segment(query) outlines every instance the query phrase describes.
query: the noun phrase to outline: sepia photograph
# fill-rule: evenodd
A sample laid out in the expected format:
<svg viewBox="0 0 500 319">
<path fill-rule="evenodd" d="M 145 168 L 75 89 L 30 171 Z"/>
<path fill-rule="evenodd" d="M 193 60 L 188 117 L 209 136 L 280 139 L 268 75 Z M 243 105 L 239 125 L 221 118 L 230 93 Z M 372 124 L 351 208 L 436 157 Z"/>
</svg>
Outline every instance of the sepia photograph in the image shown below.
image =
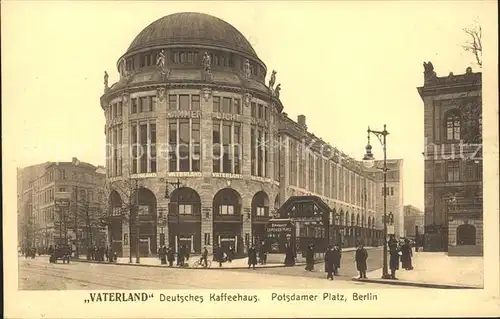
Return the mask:
<svg viewBox="0 0 500 319">
<path fill-rule="evenodd" d="M 498 176 L 498 29 L 496 1 L 314 1 L 310 2 L 210 1 L 2 1 L 2 66 L 3 204 L 4 297 L 8 318 L 131 317 L 166 317 L 385 316 L 496 315 L 500 314 Z"/>
</svg>

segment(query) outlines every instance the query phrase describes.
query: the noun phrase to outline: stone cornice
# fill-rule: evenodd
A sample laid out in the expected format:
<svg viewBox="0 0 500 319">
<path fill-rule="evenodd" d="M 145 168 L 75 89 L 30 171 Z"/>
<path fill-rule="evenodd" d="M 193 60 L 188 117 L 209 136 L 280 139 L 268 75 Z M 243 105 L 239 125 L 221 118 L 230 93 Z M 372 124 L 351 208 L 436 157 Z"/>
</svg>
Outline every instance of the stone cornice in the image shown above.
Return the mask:
<svg viewBox="0 0 500 319">
<path fill-rule="evenodd" d="M 455 76 L 451 75 L 447 77 L 436 77 L 425 81 L 424 86 L 417 88 L 420 95 L 422 97 L 453 93 L 460 93 L 468 91 L 481 91 L 482 85 L 482 77 L 481 73 L 476 73 L 472 74 L 459 75 Z"/>
</svg>

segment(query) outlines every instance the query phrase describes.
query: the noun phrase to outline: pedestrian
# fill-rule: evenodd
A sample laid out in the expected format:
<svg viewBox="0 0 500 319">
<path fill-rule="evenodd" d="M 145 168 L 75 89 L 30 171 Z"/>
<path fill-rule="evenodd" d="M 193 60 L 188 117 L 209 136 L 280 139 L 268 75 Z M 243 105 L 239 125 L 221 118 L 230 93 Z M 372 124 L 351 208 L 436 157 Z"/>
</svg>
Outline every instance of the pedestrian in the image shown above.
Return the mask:
<svg viewBox="0 0 500 319">
<path fill-rule="evenodd" d="M 264 243 L 263 241 L 259 249 L 259 262 L 261 265 L 265 265 L 267 260 L 267 254 L 266 249 Z"/>
<path fill-rule="evenodd" d="M 398 242 L 395 237 L 395 236 L 391 234 L 388 243 L 389 250 L 390 256 L 390 261 L 389 266 L 391 271 L 390 278 L 393 279 L 397 279 L 396 276 L 396 272 L 399 268 L 399 254 L 400 252 L 398 248 Z"/>
<path fill-rule="evenodd" d="M 167 264 L 167 249 L 165 245 L 163 245 L 159 250 L 159 255 L 161 262 L 162 265 Z"/>
<path fill-rule="evenodd" d="M 219 263 L 219 267 L 221 268 L 222 267 L 223 257 L 223 253 L 221 247 L 220 247 L 216 244 L 214 248 L 214 251 L 213 260 Z"/>
<path fill-rule="evenodd" d="M 333 251 L 333 257 L 334 271 L 334 275 L 337 276 L 338 276 L 338 269 L 340 268 L 341 258 L 341 250 L 338 244 L 334 246 Z"/>
<path fill-rule="evenodd" d="M 412 250 L 409 239 L 406 239 L 404 244 L 402 245 L 400 249 L 401 253 L 401 258 L 402 268 L 406 270 L 411 270 L 413 269 L 412 264 Z"/>
<path fill-rule="evenodd" d="M 288 243 L 285 243 L 285 259 L 284 264 L 289 267 L 295 265 L 295 252 L 291 243 L 290 242 L 286 242 Z"/>
<path fill-rule="evenodd" d="M 208 260 L 207 262 L 208 252 L 207 247 L 204 247 L 204 249 L 202 253 L 201 260 L 200 259 L 201 265 L 205 268 L 209 267 L 208 266 Z"/>
<path fill-rule="evenodd" d="M 234 258 L 235 253 L 234 248 L 232 245 L 230 245 L 227 253 L 227 260 L 230 264 Z"/>
<path fill-rule="evenodd" d="M 169 267 L 173 267 L 173 264 L 175 260 L 175 255 L 173 250 L 172 247 L 168 247 L 167 250 L 167 258 L 169 265 Z"/>
<path fill-rule="evenodd" d="M 106 246 L 105 251 L 105 257 L 107 262 L 109 262 L 110 258 L 109 257 L 109 251 L 108 246 Z"/>
<path fill-rule="evenodd" d="M 355 253 L 355 259 L 357 270 L 358 270 L 360 275 L 358 279 L 366 279 L 367 263 L 368 254 L 362 243 L 359 243 L 357 249 Z"/>
<path fill-rule="evenodd" d="M 257 263 L 257 255 L 256 250 L 254 245 L 251 245 L 248 250 L 248 269 L 249 269 L 252 267 L 254 270 Z"/>
<path fill-rule="evenodd" d="M 324 259 L 325 261 L 325 271 L 327 274 L 327 279 L 333 280 L 334 267 L 334 256 L 333 247 L 330 245 L 329 245 L 325 253 Z"/>
<path fill-rule="evenodd" d="M 182 245 L 178 247 L 177 258 L 177 266 L 182 267 L 184 266 L 185 254 L 184 256 L 185 251 L 183 245 Z"/>
<path fill-rule="evenodd" d="M 306 252 L 306 265 L 305 270 L 309 271 L 313 271 L 314 269 L 314 248 L 313 244 L 310 244 Z"/>
</svg>

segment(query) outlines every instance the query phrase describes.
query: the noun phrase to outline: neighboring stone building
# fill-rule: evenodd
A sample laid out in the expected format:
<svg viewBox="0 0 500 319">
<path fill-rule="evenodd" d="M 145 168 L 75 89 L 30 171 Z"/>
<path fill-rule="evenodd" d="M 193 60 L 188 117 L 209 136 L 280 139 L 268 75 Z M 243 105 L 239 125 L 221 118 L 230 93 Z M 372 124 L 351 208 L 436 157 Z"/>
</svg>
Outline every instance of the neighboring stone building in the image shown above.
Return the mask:
<svg viewBox="0 0 500 319">
<path fill-rule="evenodd" d="M 483 206 L 482 183 L 482 83 L 481 73 L 473 73 L 471 67 L 467 68 L 465 74 L 437 77 L 431 63 L 425 63 L 424 84 L 418 91 L 424 103 L 424 121 L 425 143 L 424 155 L 425 165 L 425 244 L 424 249 L 430 251 L 447 251 L 451 255 L 481 255 L 483 250 Z"/>
<path fill-rule="evenodd" d="M 423 234 L 424 230 L 424 212 L 418 208 L 414 206 L 410 205 L 404 205 L 404 237 L 415 238 L 417 234 Z"/>
<path fill-rule="evenodd" d="M 18 170 L 18 185 L 22 185 L 18 191 L 27 195 L 25 205 L 29 205 L 32 220 L 31 225 L 34 237 L 30 245 L 43 249 L 53 244 L 65 242 L 72 244 L 76 247 L 84 248 L 89 245 L 95 245 L 106 242 L 105 233 L 99 230 L 97 218 L 104 211 L 106 203 L 103 197 L 103 187 L 105 180 L 105 173 L 104 168 L 81 162 L 74 158 L 72 162 L 49 162 L 25 168 Z M 70 207 L 58 211 L 55 206 L 55 198 L 57 193 L 69 193 L 71 197 L 70 202 Z M 21 221 L 25 218 L 26 206 L 21 206 L 19 220 Z M 86 229 L 90 224 L 92 230 L 91 237 Z M 75 242 L 75 233 L 79 234 Z"/>
<path fill-rule="evenodd" d="M 387 165 L 388 169 L 386 179 L 387 194 L 386 203 L 386 210 L 387 214 L 393 213 L 394 218 L 394 234 L 398 237 L 404 237 L 404 216 L 403 169 L 403 159 L 387 159 Z M 383 175 L 382 167 L 383 169 L 383 160 L 376 160 L 374 167 L 377 171 L 369 173 L 375 178 L 377 187 L 376 192 L 376 211 L 379 213 L 375 222 L 375 228 L 383 228 L 383 206 L 384 202 Z"/>
<path fill-rule="evenodd" d="M 250 243 L 257 243 L 266 236 L 264 227 L 272 215 L 290 195 L 311 194 L 321 196 L 338 216 L 346 243 L 354 246 L 355 240 L 375 238 L 381 232 L 374 229 L 376 184 L 362 169 L 357 162 L 332 147 L 330 156 L 326 150 L 327 144 L 307 131 L 304 116 L 295 122 L 288 118 L 279 97 L 281 87 L 274 72 L 266 86 L 267 68 L 243 35 L 231 25 L 215 17 L 198 13 L 176 13 L 157 20 L 140 32 L 116 65 L 120 75 L 118 82 L 108 86 L 108 73 L 104 76 L 105 87 L 100 102 L 106 118 L 107 162 L 110 205 L 109 234 L 113 249 L 125 256 L 136 255 L 137 248 L 144 255 L 154 254 L 160 245 L 169 245 L 175 249 L 182 244 L 195 253 L 206 247 L 211 251 L 214 245 L 233 246 L 238 254 L 244 253 Z M 138 218 L 131 209 L 137 200 L 140 208 Z M 309 145 L 313 139 L 315 144 L 307 149 L 301 145 Z M 129 220 L 140 222 L 131 228 Z"/>
</svg>

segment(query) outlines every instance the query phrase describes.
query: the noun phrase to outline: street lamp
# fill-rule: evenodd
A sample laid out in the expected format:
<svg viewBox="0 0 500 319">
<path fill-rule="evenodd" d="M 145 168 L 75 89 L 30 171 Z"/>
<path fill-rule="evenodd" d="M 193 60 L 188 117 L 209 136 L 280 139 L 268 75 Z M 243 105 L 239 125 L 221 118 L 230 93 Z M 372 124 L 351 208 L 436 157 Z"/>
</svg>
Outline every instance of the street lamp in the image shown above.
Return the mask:
<svg viewBox="0 0 500 319">
<path fill-rule="evenodd" d="M 383 175 L 383 192 L 384 234 L 383 259 L 383 268 L 382 279 L 389 279 L 390 277 L 388 273 L 388 263 L 387 256 L 388 252 L 387 241 L 387 190 L 387 186 L 386 188 L 387 180 L 387 142 L 386 138 L 389 133 L 386 129 L 386 125 L 384 123 L 384 129 L 381 131 L 371 130 L 368 126 L 367 133 L 367 138 L 366 153 L 363 158 L 363 162 L 366 167 L 370 168 L 374 166 L 374 157 L 371 151 L 372 147 L 370 144 L 370 133 L 374 134 L 378 138 L 382 145 L 383 149 L 383 169 L 382 167 Z"/>
<path fill-rule="evenodd" d="M 169 182 L 168 180 L 161 178 L 160 181 L 165 183 L 165 193 L 164 197 L 165 199 L 169 199 L 170 198 L 169 189 L 169 185 L 174 187 L 174 191 L 175 190 L 179 188 L 182 187 L 182 182 L 181 184 L 179 177 L 176 182 Z M 176 229 L 176 233 L 175 235 L 177 238 L 178 234 L 178 229 L 180 222 L 179 202 L 178 199 L 176 203 L 177 207 L 177 212 Z M 170 228 L 169 230 L 169 234 L 172 233 Z M 168 222 L 167 227 L 169 227 L 170 223 L 169 224 Z M 176 250 L 177 252 L 177 248 L 176 246 Z M 170 213 L 169 211 L 168 214 Z"/>
</svg>

